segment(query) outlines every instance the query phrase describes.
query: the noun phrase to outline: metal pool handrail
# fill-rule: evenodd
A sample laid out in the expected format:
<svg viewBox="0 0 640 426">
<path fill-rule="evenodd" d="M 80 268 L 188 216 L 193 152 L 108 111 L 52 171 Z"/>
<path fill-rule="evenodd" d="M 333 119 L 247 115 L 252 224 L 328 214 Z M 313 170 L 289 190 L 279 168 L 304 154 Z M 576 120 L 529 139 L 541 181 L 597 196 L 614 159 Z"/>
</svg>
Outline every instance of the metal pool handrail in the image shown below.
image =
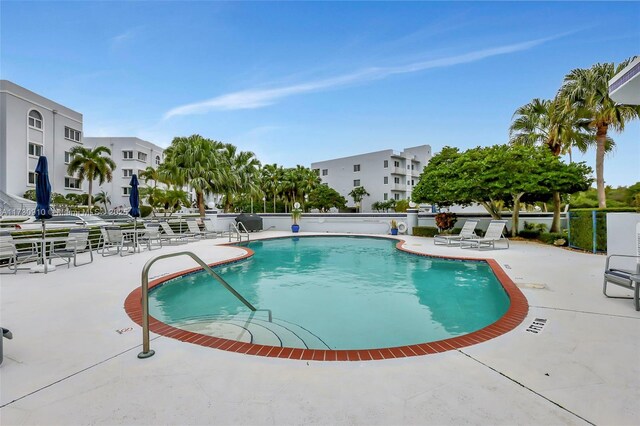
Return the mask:
<svg viewBox="0 0 640 426">
<path fill-rule="evenodd" d="M 241 242 L 242 240 L 242 234 L 246 234 L 247 241 L 249 241 L 250 237 L 248 230 L 246 228 L 242 222 L 238 222 L 237 225 L 232 222 L 230 223 L 229 224 L 229 242 L 231 242 L 232 231 L 233 232 L 235 232 L 236 236 L 236 240 Z M 240 228 L 242 228 L 242 232 L 241 230 Z"/>
<path fill-rule="evenodd" d="M 246 306 L 252 311 L 258 310 L 220 276 L 216 273 L 201 259 L 192 252 L 184 251 L 181 252 L 165 254 L 157 256 L 147 261 L 142 270 L 141 283 L 141 291 L 143 338 L 143 351 L 138 354 L 138 358 L 147 358 L 153 356 L 156 351 L 150 350 L 149 327 L 149 310 L 148 287 L 148 279 L 150 267 L 158 260 L 185 255 L 190 257 L 197 263 L 211 276 L 221 284 Z"/>
</svg>

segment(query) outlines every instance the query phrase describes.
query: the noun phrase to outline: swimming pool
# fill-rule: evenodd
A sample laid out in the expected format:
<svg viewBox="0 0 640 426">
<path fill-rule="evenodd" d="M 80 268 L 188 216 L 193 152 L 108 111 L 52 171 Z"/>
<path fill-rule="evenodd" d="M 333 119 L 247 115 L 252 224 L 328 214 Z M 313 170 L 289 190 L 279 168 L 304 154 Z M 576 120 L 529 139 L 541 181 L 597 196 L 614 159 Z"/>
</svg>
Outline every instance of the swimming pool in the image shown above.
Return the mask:
<svg viewBox="0 0 640 426">
<path fill-rule="evenodd" d="M 242 262 L 217 267 L 216 271 L 241 294 L 260 309 L 253 314 L 222 287 L 203 273 L 192 273 L 166 281 L 149 292 L 151 316 L 173 329 L 173 337 L 211 346 L 251 353 L 266 354 L 268 347 L 272 357 L 281 355 L 272 348 L 287 348 L 319 352 L 357 351 L 367 353 L 372 360 L 372 349 L 393 348 L 394 356 L 420 355 L 478 343 L 504 333 L 519 324 L 526 314 L 526 300 L 512 284 L 505 286 L 506 274 L 492 261 L 464 261 L 417 256 L 397 250 L 395 240 L 375 238 L 335 237 L 302 237 L 256 241 L 245 245 L 256 254 Z M 513 302 L 514 294 L 518 300 L 517 307 Z"/>
</svg>

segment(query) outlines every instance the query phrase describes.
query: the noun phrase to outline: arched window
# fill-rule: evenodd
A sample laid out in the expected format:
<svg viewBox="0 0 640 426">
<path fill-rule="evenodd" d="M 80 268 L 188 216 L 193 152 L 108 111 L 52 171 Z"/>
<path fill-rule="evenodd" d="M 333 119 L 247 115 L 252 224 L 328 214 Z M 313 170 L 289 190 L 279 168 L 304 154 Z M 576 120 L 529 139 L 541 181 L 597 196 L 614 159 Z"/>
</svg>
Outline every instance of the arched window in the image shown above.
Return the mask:
<svg viewBox="0 0 640 426">
<path fill-rule="evenodd" d="M 42 130 L 42 116 L 39 112 L 35 110 L 31 110 L 28 115 L 28 123 L 30 127 Z"/>
<path fill-rule="evenodd" d="M 160 165 L 161 159 L 159 155 L 157 156 L 156 156 L 155 160 L 155 164 L 158 165 Z"/>
</svg>

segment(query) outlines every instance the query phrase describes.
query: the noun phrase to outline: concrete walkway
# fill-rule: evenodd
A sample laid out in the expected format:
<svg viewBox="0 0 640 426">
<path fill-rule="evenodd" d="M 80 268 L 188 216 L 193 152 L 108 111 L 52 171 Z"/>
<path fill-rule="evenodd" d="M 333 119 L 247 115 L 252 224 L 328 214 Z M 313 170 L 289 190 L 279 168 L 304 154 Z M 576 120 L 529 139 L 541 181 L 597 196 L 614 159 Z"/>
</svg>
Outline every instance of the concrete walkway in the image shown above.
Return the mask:
<svg viewBox="0 0 640 426">
<path fill-rule="evenodd" d="M 143 263 L 158 254 L 186 250 L 193 251 L 209 263 L 242 255 L 238 248 L 214 246 L 227 240 L 207 240 L 124 257 L 98 257 L 90 265 L 41 274 L 2 275 L 0 279 L 1 325 L 12 330 L 15 339 L 4 341 L 4 362 L 0 368 L 0 421 L 1 425 L 86 424 L 593 424 L 632 425 L 640 420 L 640 316 L 630 300 L 606 299 L 600 291 L 605 257 L 524 242 L 514 242 L 509 250 L 477 251 L 437 246 L 429 238 L 405 237 L 408 249 L 433 254 L 495 258 L 528 298 L 530 309 L 527 319 L 514 331 L 487 342 L 458 350 L 427 356 L 368 362 L 322 362 L 273 359 L 226 352 L 152 335 L 156 356 L 139 361 L 141 330 L 123 311 L 123 301 L 138 284 Z M 188 258 L 173 258 L 154 265 L 150 276 L 158 276 L 194 266 Z M 547 321 L 538 335 L 525 330 L 536 317 Z M 283 232 L 262 232 L 254 237 L 289 235 Z"/>
</svg>

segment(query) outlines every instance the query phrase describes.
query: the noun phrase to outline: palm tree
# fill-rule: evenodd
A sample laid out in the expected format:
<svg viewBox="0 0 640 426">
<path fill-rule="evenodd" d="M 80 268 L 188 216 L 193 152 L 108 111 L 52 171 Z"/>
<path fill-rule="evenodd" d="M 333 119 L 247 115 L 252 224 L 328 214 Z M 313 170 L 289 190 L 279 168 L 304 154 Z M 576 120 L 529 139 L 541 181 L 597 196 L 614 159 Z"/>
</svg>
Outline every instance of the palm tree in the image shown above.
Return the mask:
<svg viewBox="0 0 640 426">
<path fill-rule="evenodd" d="M 263 167 L 261 171 L 261 179 L 265 196 L 268 193 L 273 196 L 273 212 L 276 213 L 276 200 L 277 196 L 280 191 L 279 187 L 283 173 L 283 168 L 274 163 L 275 164 L 268 164 Z"/>
<path fill-rule="evenodd" d="M 77 173 L 77 178 L 81 184 L 86 178 L 89 182 L 88 195 L 88 202 L 89 212 L 91 212 L 92 206 L 92 198 L 93 182 L 96 178 L 101 186 L 105 181 L 110 182 L 112 179 L 112 174 L 116 166 L 115 162 L 110 158 L 111 150 L 104 146 L 98 146 L 92 149 L 81 146 L 74 146 L 70 152 L 71 160 L 67 169 L 67 173 L 72 176 Z M 101 154 L 109 155 L 105 157 Z"/>
<path fill-rule="evenodd" d="M 201 218 L 205 215 L 204 195 L 213 192 L 215 187 L 220 182 L 220 173 L 219 169 L 220 157 L 219 151 L 223 147 L 222 143 L 204 138 L 198 134 L 187 137 L 175 137 L 165 152 L 165 161 L 160 173 L 170 176 L 173 183 L 179 186 L 188 185 L 195 191 L 197 204 Z"/>
<path fill-rule="evenodd" d="M 99 191 L 94 198 L 94 202 L 98 203 L 102 202 L 104 205 L 106 215 L 108 212 L 108 205 L 111 201 L 109 195 L 103 190 Z"/>
<path fill-rule="evenodd" d="M 304 206 L 304 201 L 312 191 L 318 187 L 321 183 L 321 180 L 318 174 L 314 170 L 304 167 L 296 172 L 298 172 L 300 176 L 298 181 L 301 198 Z"/>
<path fill-rule="evenodd" d="M 370 196 L 370 194 L 366 191 L 364 187 L 360 186 L 356 186 L 348 195 L 352 197 L 358 208 L 358 212 L 361 212 L 361 206 L 360 204 L 364 196 Z"/>
<path fill-rule="evenodd" d="M 138 177 L 143 180 L 145 184 L 152 180 L 154 188 L 157 187 L 157 183 L 168 183 L 166 179 L 167 176 L 163 176 L 160 169 L 157 169 L 151 166 L 147 166 L 144 170 L 140 172 Z"/>
<path fill-rule="evenodd" d="M 640 106 L 618 104 L 609 97 L 608 84 L 609 80 L 628 65 L 633 58 L 629 58 L 617 66 L 613 63 L 598 63 L 587 69 L 575 69 L 565 76 L 563 85 L 558 94 L 565 102 L 566 109 L 573 109 L 577 108 L 585 110 L 587 115 L 585 123 L 588 127 L 595 130 L 596 150 L 596 179 L 599 205 L 600 209 L 606 207 L 606 200 L 604 174 L 604 159 L 607 143 L 611 140 L 608 136 L 609 128 L 619 132 L 623 131 L 626 123 L 634 119 L 640 118 Z"/>
<path fill-rule="evenodd" d="M 224 172 L 220 179 L 218 191 L 224 194 L 224 207 L 226 212 L 231 211 L 233 204 L 233 196 L 240 194 L 247 194 L 252 197 L 260 193 L 258 174 L 260 169 L 260 163 L 253 152 L 243 151 L 238 151 L 234 145 L 226 144 L 221 152 L 221 162 Z"/>
<path fill-rule="evenodd" d="M 571 152 L 572 147 L 576 147 L 583 153 L 587 151 L 588 147 L 594 143 L 594 134 L 580 125 L 584 111 L 580 109 L 567 110 L 559 99 L 549 100 L 536 98 L 529 103 L 518 108 L 514 114 L 514 119 L 509 129 L 510 143 L 514 145 L 546 145 L 555 156 Z M 560 193 L 556 191 L 553 195 L 554 207 L 554 215 L 550 232 L 560 232 L 560 207 L 561 202 Z"/>
</svg>

